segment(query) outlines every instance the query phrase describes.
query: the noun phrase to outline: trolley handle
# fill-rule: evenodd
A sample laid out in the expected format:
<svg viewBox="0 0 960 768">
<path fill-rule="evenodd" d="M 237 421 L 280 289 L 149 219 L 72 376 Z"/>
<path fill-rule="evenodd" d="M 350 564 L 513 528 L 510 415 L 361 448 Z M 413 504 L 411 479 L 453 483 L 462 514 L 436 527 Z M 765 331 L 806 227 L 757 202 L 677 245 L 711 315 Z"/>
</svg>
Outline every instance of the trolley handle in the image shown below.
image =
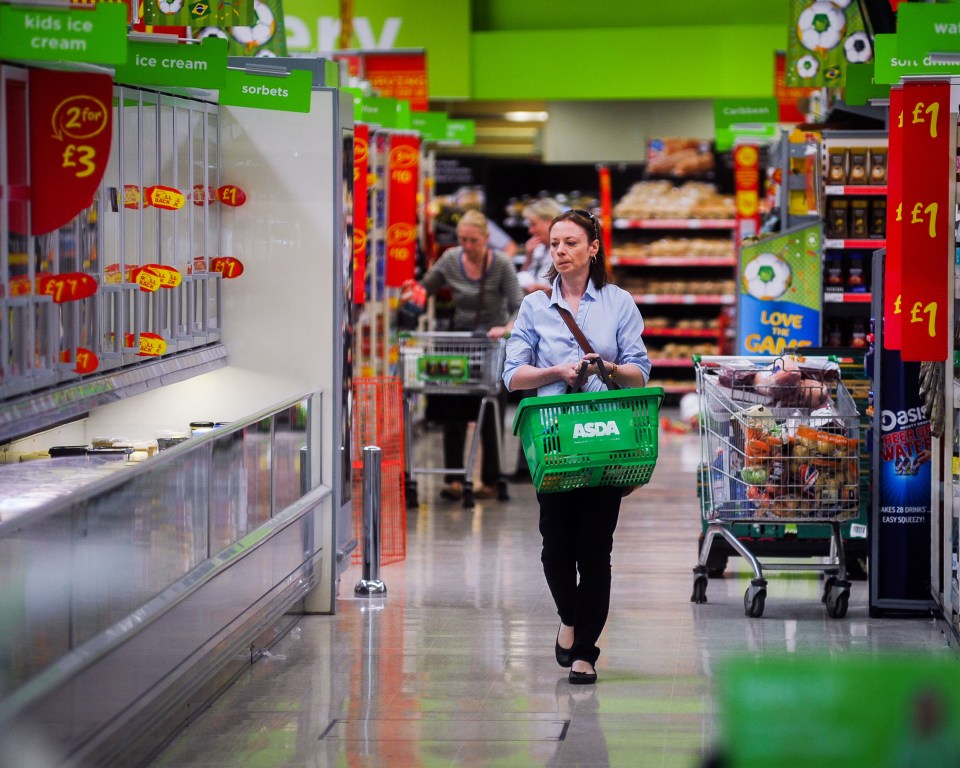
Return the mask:
<svg viewBox="0 0 960 768">
<path fill-rule="evenodd" d="M 709 355 L 696 354 L 692 355 L 693 362 L 697 365 L 716 366 L 735 361 L 742 361 L 755 364 L 763 365 L 767 365 L 772 363 L 779 359 L 783 359 L 784 355 L 774 356 L 725 355 Z M 808 356 L 798 353 L 799 356 L 811 359 L 821 359 L 838 364 L 839 358 L 835 355 L 817 356 Z"/>
</svg>

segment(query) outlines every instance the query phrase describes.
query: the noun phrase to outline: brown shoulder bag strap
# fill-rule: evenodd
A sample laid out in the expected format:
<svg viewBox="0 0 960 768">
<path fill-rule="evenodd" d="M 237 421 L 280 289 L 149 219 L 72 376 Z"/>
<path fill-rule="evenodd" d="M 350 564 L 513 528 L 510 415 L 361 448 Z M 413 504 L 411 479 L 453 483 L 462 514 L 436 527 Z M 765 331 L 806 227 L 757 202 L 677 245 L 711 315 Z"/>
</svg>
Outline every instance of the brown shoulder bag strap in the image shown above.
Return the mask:
<svg viewBox="0 0 960 768">
<path fill-rule="evenodd" d="M 594 353 L 594 351 L 579 327 L 572 315 L 567 309 L 562 307 L 558 304 L 554 304 L 554 306 L 561 316 L 567 326 L 585 353 Z"/>
</svg>

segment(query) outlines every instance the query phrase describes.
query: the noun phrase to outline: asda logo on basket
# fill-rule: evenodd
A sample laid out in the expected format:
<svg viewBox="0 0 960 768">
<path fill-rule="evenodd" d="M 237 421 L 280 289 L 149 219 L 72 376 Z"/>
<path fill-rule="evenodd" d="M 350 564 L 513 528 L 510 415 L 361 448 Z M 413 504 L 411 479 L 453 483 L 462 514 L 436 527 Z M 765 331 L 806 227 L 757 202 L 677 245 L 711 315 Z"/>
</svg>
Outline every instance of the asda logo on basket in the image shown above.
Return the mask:
<svg viewBox="0 0 960 768">
<path fill-rule="evenodd" d="M 561 453 L 568 455 L 596 455 L 611 452 L 629 450 L 636 448 L 638 440 L 633 411 L 627 407 L 607 410 L 595 410 L 571 412 L 560 414 L 557 420 Z"/>
<path fill-rule="evenodd" d="M 620 430 L 615 419 L 608 421 L 601 421 L 582 423 L 574 424 L 573 439 L 600 437 L 611 435 L 620 435 Z"/>
</svg>

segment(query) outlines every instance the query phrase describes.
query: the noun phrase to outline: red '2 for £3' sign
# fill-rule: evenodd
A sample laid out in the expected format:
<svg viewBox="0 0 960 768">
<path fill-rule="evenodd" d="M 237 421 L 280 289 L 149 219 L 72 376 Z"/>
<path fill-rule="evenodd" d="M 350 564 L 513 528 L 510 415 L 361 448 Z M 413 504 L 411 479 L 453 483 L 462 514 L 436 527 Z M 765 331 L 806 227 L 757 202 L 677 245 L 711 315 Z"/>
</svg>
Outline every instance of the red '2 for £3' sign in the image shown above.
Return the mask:
<svg viewBox="0 0 960 768">
<path fill-rule="evenodd" d="M 43 234 L 59 228 L 90 206 L 105 171 L 110 149 L 113 88 L 112 77 L 107 74 L 31 69 L 29 75 L 29 94 L 31 194 L 32 234 Z"/>
<path fill-rule="evenodd" d="M 941 361 L 946 359 L 948 344 L 948 272 L 950 261 L 950 232 L 954 217 L 949 205 L 949 185 L 955 167 L 951 157 L 950 118 L 950 82 L 906 83 L 903 88 L 903 167 L 901 223 L 902 296 L 899 315 L 901 328 L 901 357 L 910 361 Z"/>
</svg>

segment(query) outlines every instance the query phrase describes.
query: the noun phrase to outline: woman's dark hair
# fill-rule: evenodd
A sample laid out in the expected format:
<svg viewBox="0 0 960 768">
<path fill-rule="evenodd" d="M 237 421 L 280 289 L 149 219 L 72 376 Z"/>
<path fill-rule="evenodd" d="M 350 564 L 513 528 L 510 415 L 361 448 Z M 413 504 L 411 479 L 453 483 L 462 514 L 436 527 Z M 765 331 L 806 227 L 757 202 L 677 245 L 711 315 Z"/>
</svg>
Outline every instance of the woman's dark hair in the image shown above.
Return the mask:
<svg viewBox="0 0 960 768">
<path fill-rule="evenodd" d="M 591 260 L 589 272 L 589 277 L 598 290 L 608 283 L 605 248 L 603 244 L 601 224 L 599 218 L 589 211 L 582 209 L 572 209 L 563 212 L 554 218 L 550 224 L 550 231 L 558 223 L 564 221 L 570 221 L 580 227 L 587 234 L 588 244 L 597 239 L 599 246 L 597 252 Z M 552 264 L 545 277 L 552 282 L 558 274 L 555 268 Z"/>
</svg>

